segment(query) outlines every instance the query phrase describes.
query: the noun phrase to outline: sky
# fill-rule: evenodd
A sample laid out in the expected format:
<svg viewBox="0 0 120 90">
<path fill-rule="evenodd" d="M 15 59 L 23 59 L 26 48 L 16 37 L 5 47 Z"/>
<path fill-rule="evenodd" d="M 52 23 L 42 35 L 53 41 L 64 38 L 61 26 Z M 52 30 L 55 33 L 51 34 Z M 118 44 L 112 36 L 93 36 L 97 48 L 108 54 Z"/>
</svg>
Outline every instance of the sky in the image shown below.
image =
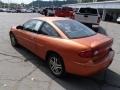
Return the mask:
<svg viewBox="0 0 120 90">
<path fill-rule="evenodd" d="M 10 2 L 17 3 L 23 3 L 27 4 L 33 1 L 33 0 L 1 0 L 1 1 L 6 3 Z M 50 1 L 48 0 L 43 0 L 46 1 Z M 53 0 L 49 0 L 51 1 Z M 35 1 L 37 0 L 34 0 Z"/>
</svg>

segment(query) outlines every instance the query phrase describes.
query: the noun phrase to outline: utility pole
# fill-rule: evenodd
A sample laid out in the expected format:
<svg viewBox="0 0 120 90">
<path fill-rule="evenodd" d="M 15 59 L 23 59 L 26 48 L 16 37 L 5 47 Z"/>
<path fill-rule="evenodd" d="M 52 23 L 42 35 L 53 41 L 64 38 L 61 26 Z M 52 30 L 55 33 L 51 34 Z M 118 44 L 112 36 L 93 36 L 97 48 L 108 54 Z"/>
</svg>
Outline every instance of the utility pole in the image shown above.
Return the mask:
<svg viewBox="0 0 120 90">
<path fill-rule="evenodd" d="M 10 3 L 9 5 L 9 0 L 8 0 L 7 5 L 9 10 Z"/>
<path fill-rule="evenodd" d="M 4 4 L 3 0 L 0 0 L 3 4 L 2 7 L 3 8 L 5 8 L 5 2 Z"/>
<path fill-rule="evenodd" d="M 34 0 L 32 2 L 32 9 L 34 6 Z"/>
<path fill-rule="evenodd" d="M 9 0 L 9 10 L 11 7 L 11 0 Z"/>
<path fill-rule="evenodd" d="M 36 0 L 38 1 L 38 8 L 40 8 L 40 0 Z"/>
</svg>

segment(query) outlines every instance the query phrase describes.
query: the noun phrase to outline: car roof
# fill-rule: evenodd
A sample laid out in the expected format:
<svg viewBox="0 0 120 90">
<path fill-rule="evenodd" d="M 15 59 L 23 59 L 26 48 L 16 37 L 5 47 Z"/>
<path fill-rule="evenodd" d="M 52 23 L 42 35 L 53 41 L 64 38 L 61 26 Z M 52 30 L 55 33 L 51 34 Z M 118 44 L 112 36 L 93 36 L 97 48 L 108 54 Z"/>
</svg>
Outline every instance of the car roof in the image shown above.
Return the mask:
<svg viewBox="0 0 120 90">
<path fill-rule="evenodd" d="M 71 20 L 69 18 L 57 17 L 39 17 L 35 18 L 32 19 L 35 19 L 40 20 L 48 22 L 51 22 L 59 20 Z"/>
<path fill-rule="evenodd" d="M 58 17 L 47 17 L 43 16 L 45 17 L 37 17 L 32 19 L 41 20 L 48 23 L 52 25 L 59 34 L 64 38 L 68 38 L 57 26 L 53 24 L 54 21 L 61 20 L 72 20 L 68 18 Z"/>
</svg>

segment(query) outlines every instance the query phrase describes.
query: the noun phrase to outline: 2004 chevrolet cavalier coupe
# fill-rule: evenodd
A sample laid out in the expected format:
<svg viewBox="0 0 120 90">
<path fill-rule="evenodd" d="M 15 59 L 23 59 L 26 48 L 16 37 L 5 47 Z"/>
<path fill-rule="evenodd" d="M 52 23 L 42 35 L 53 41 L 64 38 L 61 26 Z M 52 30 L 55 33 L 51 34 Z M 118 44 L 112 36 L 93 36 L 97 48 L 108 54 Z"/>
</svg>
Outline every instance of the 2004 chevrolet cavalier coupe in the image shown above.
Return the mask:
<svg viewBox="0 0 120 90">
<path fill-rule="evenodd" d="M 46 60 L 51 71 L 55 76 L 59 77 L 63 76 L 66 72 L 79 75 L 86 76 L 92 75 L 104 70 L 110 65 L 113 60 L 114 52 L 111 48 L 113 41 L 113 39 L 107 36 L 102 35 L 95 32 L 91 30 L 91 29 L 76 21 L 71 19 L 58 17 L 39 17 L 30 20 L 20 26 L 15 26 L 11 28 L 10 33 L 11 45 L 16 46 L 19 44 L 23 46 L 31 51 L 35 54 L 40 57 L 44 60 Z"/>
</svg>

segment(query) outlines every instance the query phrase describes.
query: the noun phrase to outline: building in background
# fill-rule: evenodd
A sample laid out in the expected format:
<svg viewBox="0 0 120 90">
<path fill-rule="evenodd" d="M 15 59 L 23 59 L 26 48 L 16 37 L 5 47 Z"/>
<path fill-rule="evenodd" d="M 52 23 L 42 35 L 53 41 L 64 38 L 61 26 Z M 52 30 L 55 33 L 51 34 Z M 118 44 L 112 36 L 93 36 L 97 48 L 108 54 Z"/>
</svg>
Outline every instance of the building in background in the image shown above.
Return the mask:
<svg viewBox="0 0 120 90">
<path fill-rule="evenodd" d="M 102 20 L 109 21 L 116 21 L 117 18 L 120 17 L 120 0 L 112 0 L 114 1 L 108 0 L 82 0 L 82 3 L 72 4 L 67 4 L 62 6 L 66 6 L 74 8 L 89 7 L 93 8 L 97 8 L 99 10 Z M 84 2 L 86 3 L 83 3 Z"/>
</svg>

